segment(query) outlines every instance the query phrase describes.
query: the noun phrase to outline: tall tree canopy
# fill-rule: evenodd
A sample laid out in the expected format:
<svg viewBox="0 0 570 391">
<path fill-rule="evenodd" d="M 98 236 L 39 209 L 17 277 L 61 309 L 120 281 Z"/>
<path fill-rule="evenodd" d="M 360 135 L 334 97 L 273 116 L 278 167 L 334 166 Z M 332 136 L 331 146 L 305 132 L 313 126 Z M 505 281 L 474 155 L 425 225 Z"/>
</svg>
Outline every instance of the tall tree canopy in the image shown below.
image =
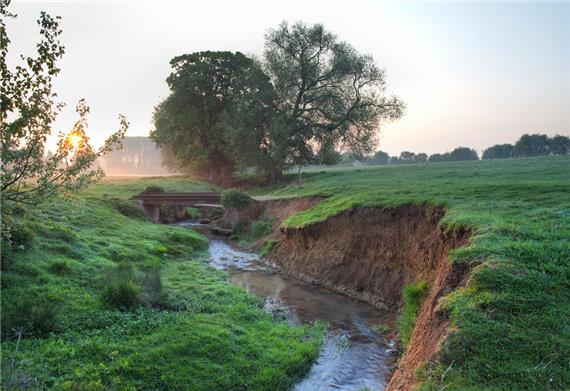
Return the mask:
<svg viewBox="0 0 570 391">
<path fill-rule="evenodd" d="M 155 130 L 151 133 L 151 137 L 166 155 L 171 155 L 164 160 L 172 169 L 193 172 L 207 177 L 214 182 L 220 182 L 232 173 L 235 165 L 235 155 L 230 145 L 230 140 L 239 141 L 237 137 L 231 137 L 227 120 L 240 102 L 243 109 L 248 105 L 244 102 L 247 98 L 262 92 L 270 91 L 270 86 L 267 79 L 254 61 L 240 53 L 206 51 L 175 57 L 171 62 L 173 73 L 166 79 L 171 92 L 170 96 L 156 107 L 154 115 Z M 250 139 L 259 141 L 260 137 Z"/>
<path fill-rule="evenodd" d="M 98 150 L 91 147 L 86 133 L 89 108 L 82 99 L 77 106 L 79 119 L 68 134 L 60 133 L 56 150 L 48 155 L 45 144 L 53 131 L 52 125 L 63 104 L 55 101 L 56 97 L 52 87 L 54 77 L 60 72 L 57 63 L 66 51 L 59 40 L 62 31 L 59 26 L 59 17 L 52 17 L 43 11 L 37 22 L 40 28 L 41 41 L 36 45 L 37 54 L 33 57 L 22 57 L 23 63 L 12 68 L 7 63 L 7 58 L 10 40 L 6 32 L 5 18 L 16 17 L 7 10 L 10 2 L 2 0 L 0 10 L 0 69 L 2 80 L 0 93 L 1 111 L 1 172 L 0 176 L 2 209 L 5 214 L 7 202 L 38 203 L 62 189 L 75 191 L 83 188 L 103 175 L 102 171 L 94 167 L 95 160 L 110 151 L 123 138 L 128 126 L 126 119 L 120 115 L 120 129 L 105 141 L 104 145 Z"/>
<path fill-rule="evenodd" d="M 310 26 L 300 22 L 290 26 L 285 22 L 267 33 L 264 56 L 264 70 L 271 80 L 276 92 L 275 109 L 278 120 L 274 121 L 275 126 L 269 136 L 273 141 L 271 153 L 275 172 L 273 180 L 278 179 L 281 171 L 287 164 L 308 164 L 314 162 L 322 148 L 341 148 L 359 156 L 374 152 L 380 121 L 398 119 L 402 114 L 404 105 L 398 98 L 385 96 L 385 72 L 377 67 L 371 56 L 359 53 L 350 45 L 341 41 L 319 24 Z"/>
<path fill-rule="evenodd" d="M 492 159 L 502 159 L 509 158 L 513 157 L 513 151 L 514 147 L 510 144 L 498 144 L 484 150 L 482 157 L 483 160 Z"/>
</svg>

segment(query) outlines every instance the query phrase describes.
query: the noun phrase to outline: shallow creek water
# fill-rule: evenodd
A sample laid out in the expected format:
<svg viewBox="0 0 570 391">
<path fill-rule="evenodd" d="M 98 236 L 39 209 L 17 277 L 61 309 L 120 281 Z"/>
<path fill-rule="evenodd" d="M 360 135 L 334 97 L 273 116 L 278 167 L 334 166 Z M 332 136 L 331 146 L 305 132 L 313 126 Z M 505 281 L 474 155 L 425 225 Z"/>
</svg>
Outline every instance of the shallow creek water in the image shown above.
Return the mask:
<svg viewBox="0 0 570 391">
<path fill-rule="evenodd" d="M 393 315 L 365 304 L 353 300 L 329 290 L 297 280 L 277 271 L 275 266 L 265 263 L 255 254 L 244 252 L 231 247 L 223 237 L 210 236 L 209 250 L 210 254 L 209 263 L 216 268 L 226 270 L 231 283 L 241 287 L 254 294 L 263 297 L 267 310 L 282 313 L 292 325 L 320 320 L 329 323 L 329 332 L 318 358 L 306 378 L 295 386 L 293 390 L 302 391 L 338 390 L 359 391 L 363 389 L 383 390 L 391 372 L 390 363 L 393 343 L 385 339 L 373 326 L 389 323 Z M 193 222 L 184 222 L 179 225 L 193 226 Z"/>
</svg>

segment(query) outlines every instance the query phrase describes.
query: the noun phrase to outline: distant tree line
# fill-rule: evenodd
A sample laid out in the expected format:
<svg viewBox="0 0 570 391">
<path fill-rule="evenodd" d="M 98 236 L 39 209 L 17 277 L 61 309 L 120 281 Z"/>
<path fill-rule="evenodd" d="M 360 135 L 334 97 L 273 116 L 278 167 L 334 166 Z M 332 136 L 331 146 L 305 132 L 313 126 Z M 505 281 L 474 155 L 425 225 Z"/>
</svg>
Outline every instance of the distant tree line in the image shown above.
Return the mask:
<svg viewBox="0 0 570 391">
<path fill-rule="evenodd" d="M 515 144 L 500 144 L 487 148 L 482 155 L 482 159 L 500 159 L 518 157 L 525 157 L 570 154 L 570 137 L 558 135 L 552 137 L 542 134 L 523 134 Z M 378 151 L 374 154 L 360 159 L 351 154 L 344 154 L 324 162 L 321 164 L 353 164 L 357 162 L 361 164 L 372 165 L 429 163 L 459 161 L 478 160 L 479 156 L 475 150 L 467 147 L 459 147 L 449 152 L 432 154 L 428 156 L 426 153 L 416 153 L 408 151 L 401 152 L 399 156 L 389 156 L 389 154 L 383 151 Z"/>
<path fill-rule="evenodd" d="M 499 144 L 488 148 L 483 152 L 482 159 L 502 159 L 516 157 L 527 157 L 553 155 L 562 155 L 570 153 L 570 137 L 559 135 L 553 137 L 549 137 L 544 134 L 523 134 L 514 145 L 510 144 Z"/>
<path fill-rule="evenodd" d="M 169 172 L 163 165 L 160 150 L 149 137 L 125 137 L 122 143 L 122 148 L 113 151 L 102 158 L 99 163 L 107 175 L 163 175 Z"/>
</svg>

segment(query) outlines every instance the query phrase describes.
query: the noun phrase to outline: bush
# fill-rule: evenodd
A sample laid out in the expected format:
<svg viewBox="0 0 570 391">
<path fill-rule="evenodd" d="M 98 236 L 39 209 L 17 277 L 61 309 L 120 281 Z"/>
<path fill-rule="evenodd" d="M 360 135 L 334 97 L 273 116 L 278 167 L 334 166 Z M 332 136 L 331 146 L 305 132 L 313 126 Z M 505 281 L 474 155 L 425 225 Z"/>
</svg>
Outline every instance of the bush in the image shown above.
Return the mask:
<svg viewBox="0 0 570 391">
<path fill-rule="evenodd" d="M 16 222 L 9 216 L 2 216 L 1 240 L 0 249 L 1 261 L 0 268 L 4 271 L 8 269 L 10 265 L 14 263 L 16 253 L 27 249 L 31 247 L 36 237 L 35 233 L 27 224 Z"/>
<path fill-rule="evenodd" d="M 44 337 L 58 329 L 58 317 L 61 306 L 59 302 L 42 297 L 28 296 L 16 298 L 14 303 L 3 304 L 2 323 L 2 336 L 8 337 L 17 330 L 21 330 L 29 337 Z"/>
<path fill-rule="evenodd" d="M 234 208 L 238 210 L 242 210 L 246 208 L 254 200 L 250 196 L 237 190 L 233 189 L 229 189 L 222 192 L 221 199 L 222 205 L 226 208 Z"/>
<path fill-rule="evenodd" d="M 131 265 L 119 265 L 119 267 L 108 274 L 108 276 L 104 284 L 102 297 L 105 303 L 110 307 L 123 311 L 127 311 L 142 305 L 163 308 L 167 308 L 168 295 L 163 290 L 161 278 L 160 269 L 156 268 L 150 268 L 147 270 L 137 272 Z"/>
<path fill-rule="evenodd" d="M 165 189 L 159 186 L 152 185 L 147 187 L 146 187 L 144 191 L 140 194 L 146 194 L 161 193 L 165 192 Z"/>
<path fill-rule="evenodd" d="M 251 232 L 252 236 L 256 239 L 265 236 L 269 235 L 272 231 L 273 229 L 273 225 L 271 221 L 269 220 L 264 219 L 260 220 L 252 221 L 251 226 Z"/>
<path fill-rule="evenodd" d="M 11 236 L 10 241 L 11 239 L 12 248 L 21 250 L 30 247 L 35 239 L 36 235 L 34 231 L 26 225 L 17 223 L 13 225 L 10 231 Z"/>
<path fill-rule="evenodd" d="M 140 285 L 136 282 L 135 273 L 133 266 L 129 264 L 120 264 L 117 268 L 110 271 L 104 281 L 102 297 L 105 303 L 112 308 L 118 309 L 122 311 L 127 311 L 141 304 L 139 296 L 141 289 Z"/>
<path fill-rule="evenodd" d="M 130 200 L 112 199 L 113 205 L 119 212 L 125 216 L 138 219 L 145 220 L 149 220 L 143 208 L 137 202 Z"/>
<path fill-rule="evenodd" d="M 106 303 L 112 307 L 124 311 L 129 310 L 141 304 L 139 297 L 139 294 L 141 290 L 139 285 L 135 281 L 116 279 L 109 282 L 105 288 L 103 294 L 103 298 Z"/>
<path fill-rule="evenodd" d="M 15 260 L 14 253 L 11 245 L 9 241 L 2 235 L 0 242 L 0 270 L 4 271 L 8 270 Z"/>
<path fill-rule="evenodd" d="M 403 294 L 403 298 L 404 304 L 402 313 L 399 319 L 399 331 L 401 340 L 404 347 L 406 347 L 412 334 L 414 328 L 417 315 L 418 312 L 429 291 L 429 285 L 425 282 L 421 281 L 414 284 L 409 284 L 404 287 Z"/>
<path fill-rule="evenodd" d="M 64 275 L 69 273 L 70 269 L 68 262 L 64 259 L 65 260 L 61 260 L 53 261 L 48 267 L 48 269 L 53 273 L 59 275 Z"/>
</svg>

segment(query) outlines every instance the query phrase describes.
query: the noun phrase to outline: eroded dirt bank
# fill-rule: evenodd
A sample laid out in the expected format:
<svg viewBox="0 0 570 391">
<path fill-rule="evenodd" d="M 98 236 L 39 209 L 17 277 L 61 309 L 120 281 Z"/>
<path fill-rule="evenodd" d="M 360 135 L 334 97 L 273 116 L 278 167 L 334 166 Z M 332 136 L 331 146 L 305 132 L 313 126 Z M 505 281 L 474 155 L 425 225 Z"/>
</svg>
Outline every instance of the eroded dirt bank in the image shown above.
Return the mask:
<svg viewBox="0 0 570 391">
<path fill-rule="evenodd" d="M 279 243 L 270 256 L 289 274 L 300 279 L 310 281 L 381 308 L 387 308 L 397 311 L 401 305 L 401 293 L 405 284 L 423 280 L 430 284 L 430 293 L 422 306 L 407 350 L 397 366 L 387 390 L 411 390 L 415 382 L 415 371 L 423 363 L 435 358 L 440 343 L 446 332 L 448 321 L 444 315 L 437 310 L 438 299 L 465 282 L 467 271 L 461 266 L 453 265 L 448 262 L 447 255 L 450 249 L 466 244 L 470 234 L 464 230 L 443 231 L 438 224 L 444 214 L 443 208 L 416 205 L 409 205 L 395 208 L 354 209 L 317 224 L 299 229 L 283 229 L 278 235 Z M 267 204 L 266 215 L 274 215 L 279 223 L 291 213 L 311 207 L 317 200 L 306 200 L 307 204 L 287 206 L 287 202 Z"/>
</svg>

